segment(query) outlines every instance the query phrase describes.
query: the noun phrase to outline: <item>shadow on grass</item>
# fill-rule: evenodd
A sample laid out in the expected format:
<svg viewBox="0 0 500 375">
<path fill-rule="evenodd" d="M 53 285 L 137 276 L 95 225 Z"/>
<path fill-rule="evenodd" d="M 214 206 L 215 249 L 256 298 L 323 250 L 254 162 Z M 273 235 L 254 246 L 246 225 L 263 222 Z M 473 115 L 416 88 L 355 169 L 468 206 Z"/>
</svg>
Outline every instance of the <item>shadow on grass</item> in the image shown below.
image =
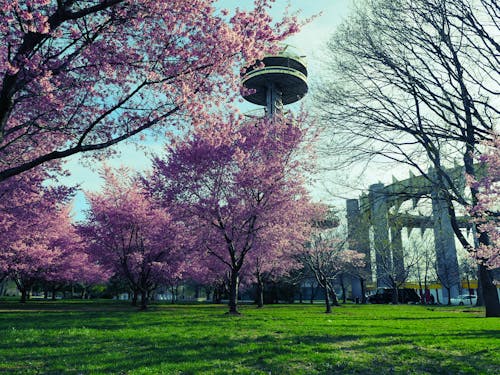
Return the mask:
<svg viewBox="0 0 500 375">
<path fill-rule="evenodd" d="M 365 326 L 360 326 L 359 316 L 342 320 L 335 316 L 325 316 L 314 309 L 314 321 L 307 321 L 302 313 L 308 310 L 300 308 L 292 314 L 286 309 L 270 309 L 265 313 L 248 309 L 242 317 L 224 316 L 225 306 L 172 307 L 168 306 L 153 307 L 152 311 L 136 313 L 132 308 L 124 312 L 119 304 L 115 310 L 108 306 L 99 311 L 89 311 L 90 305 L 58 312 L 47 306 L 46 311 L 27 309 L 23 312 L 0 313 L 0 373 L 49 374 L 99 374 L 103 373 L 122 374 L 142 373 L 159 374 L 215 374 L 235 373 L 256 374 L 261 373 L 284 374 L 372 374 L 395 373 L 436 374 L 491 374 L 500 365 L 498 355 L 498 331 L 485 329 L 465 330 L 443 335 L 429 330 L 411 334 L 400 330 L 400 321 L 393 319 L 395 325 L 389 333 L 376 333 L 377 323 L 388 323 L 382 318 L 365 318 Z M 477 339 L 491 341 L 491 345 L 466 352 L 457 349 L 446 343 L 463 342 L 464 347 L 473 347 Z M 453 324 L 454 317 L 441 317 L 443 324 Z M 332 327 L 324 325 L 332 320 Z"/>
</svg>

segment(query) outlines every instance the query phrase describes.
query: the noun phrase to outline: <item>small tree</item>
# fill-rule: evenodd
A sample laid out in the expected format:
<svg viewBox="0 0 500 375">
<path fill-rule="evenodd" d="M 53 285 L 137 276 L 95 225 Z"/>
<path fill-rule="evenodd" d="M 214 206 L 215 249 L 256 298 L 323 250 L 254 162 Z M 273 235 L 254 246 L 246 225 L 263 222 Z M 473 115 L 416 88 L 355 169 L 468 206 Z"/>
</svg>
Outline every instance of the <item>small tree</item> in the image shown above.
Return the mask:
<svg viewBox="0 0 500 375">
<path fill-rule="evenodd" d="M 334 288 L 334 282 L 337 276 L 346 270 L 347 266 L 363 267 L 365 255 L 346 248 L 346 239 L 335 235 L 328 234 L 316 233 L 310 241 L 304 246 L 304 250 L 298 257 L 306 269 L 313 274 L 317 282 L 324 290 L 326 313 L 332 313 L 331 306 L 330 297 L 333 298 L 333 304 L 338 305 L 336 294 Z"/>
<path fill-rule="evenodd" d="M 90 250 L 96 260 L 114 273 L 119 275 L 127 281 L 134 294 L 141 294 L 141 308 L 146 309 L 150 293 L 161 283 L 179 274 L 182 270 L 183 264 L 180 252 L 180 231 L 177 224 L 173 222 L 171 215 L 164 210 L 155 206 L 142 191 L 138 181 L 131 178 L 125 168 L 115 171 L 104 167 L 102 174 L 105 181 L 105 185 L 102 192 L 96 193 L 86 193 L 90 204 L 87 221 L 82 230 L 89 244 Z"/>
</svg>

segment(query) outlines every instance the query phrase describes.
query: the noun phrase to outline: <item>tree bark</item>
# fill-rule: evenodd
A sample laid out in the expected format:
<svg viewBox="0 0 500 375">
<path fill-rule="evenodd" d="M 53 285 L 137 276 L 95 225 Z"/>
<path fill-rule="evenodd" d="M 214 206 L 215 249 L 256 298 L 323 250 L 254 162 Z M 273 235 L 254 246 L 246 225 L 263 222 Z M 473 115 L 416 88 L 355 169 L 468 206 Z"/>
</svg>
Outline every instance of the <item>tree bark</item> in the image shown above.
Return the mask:
<svg viewBox="0 0 500 375">
<path fill-rule="evenodd" d="M 398 294 L 398 289 L 397 287 L 393 287 L 392 290 L 393 290 L 392 299 L 392 303 L 396 305 L 399 303 Z"/>
<path fill-rule="evenodd" d="M 342 296 L 343 294 L 342 300 L 345 305 L 346 301 L 346 290 L 344 282 L 344 276 L 342 275 L 340 275 L 339 279 L 341 288 L 342 290 Z"/>
<path fill-rule="evenodd" d="M 148 294 L 146 290 L 141 290 L 141 305 L 140 309 L 142 310 L 146 310 L 147 308 L 148 298 Z"/>
<path fill-rule="evenodd" d="M 239 271 L 235 269 L 234 268 L 231 272 L 229 290 L 229 314 L 239 315 L 241 313 L 239 313 L 237 304 L 238 298 L 239 276 Z"/>
<path fill-rule="evenodd" d="M 362 304 L 366 304 L 367 303 L 366 292 L 366 287 L 364 278 L 360 277 L 361 287 L 362 295 L 361 302 Z"/>
<path fill-rule="evenodd" d="M 22 288 L 21 293 L 21 297 L 20 302 L 22 303 L 26 303 L 27 299 L 27 293 L 28 295 L 26 288 Z"/>
<path fill-rule="evenodd" d="M 330 301 L 330 293 L 329 289 L 327 285 L 326 284 L 324 289 L 325 293 L 324 292 L 325 299 L 325 309 L 326 307 L 325 314 L 326 312 L 328 314 L 332 312 Z"/>
<path fill-rule="evenodd" d="M 257 276 L 257 306 L 258 308 L 262 308 L 264 305 L 264 294 L 263 296 L 264 288 L 263 281 L 261 275 Z"/>
<path fill-rule="evenodd" d="M 480 283 L 483 287 L 478 290 L 482 295 L 482 299 L 485 303 L 486 309 L 486 317 L 500 317 L 500 304 L 498 300 L 498 296 L 497 292 L 496 287 L 493 283 L 493 279 L 490 271 L 483 265 L 479 264 L 478 267 L 478 276 Z"/>
</svg>

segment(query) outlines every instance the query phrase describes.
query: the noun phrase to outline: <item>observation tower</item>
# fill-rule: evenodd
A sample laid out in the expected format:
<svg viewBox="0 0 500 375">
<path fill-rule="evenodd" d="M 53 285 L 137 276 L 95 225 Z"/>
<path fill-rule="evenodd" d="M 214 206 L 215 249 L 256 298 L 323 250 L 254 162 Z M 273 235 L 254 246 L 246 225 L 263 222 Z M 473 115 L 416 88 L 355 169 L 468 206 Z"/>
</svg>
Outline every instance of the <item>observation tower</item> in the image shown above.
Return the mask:
<svg viewBox="0 0 500 375">
<path fill-rule="evenodd" d="M 304 56 L 300 56 L 293 47 L 286 45 L 283 50 L 276 54 L 265 56 L 262 61 L 257 61 L 256 64 L 246 69 L 242 76 L 242 83 L 245 88 L 252 91 L 248 94 L 243 94 L 244 99 L 252 103 L 266 107 L 266 116 L 272 117 L 283 112 L 283 105 L 287 105 L 298 101 L 303 98 L 308 91 L 307 78 L 307 70 Z"/>
</svg>

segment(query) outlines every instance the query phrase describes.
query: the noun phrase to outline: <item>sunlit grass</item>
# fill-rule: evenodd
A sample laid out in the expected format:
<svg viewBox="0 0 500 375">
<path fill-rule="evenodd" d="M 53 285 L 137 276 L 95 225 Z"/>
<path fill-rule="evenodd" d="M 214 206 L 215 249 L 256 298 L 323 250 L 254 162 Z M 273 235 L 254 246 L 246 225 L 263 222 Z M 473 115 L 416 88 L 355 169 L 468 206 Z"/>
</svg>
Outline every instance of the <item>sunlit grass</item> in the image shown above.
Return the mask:
<svg viewBox="0 0 500 375">
<path fill-rule="evenodd" d="M 325 315 L 321 305 L 278 305 L 257 309 L 253 306 L 242 306 L 243 315 L 238 317 L 225 315 L 226 307 L 210 305 L 154 305 L 149 311 L 140 312 L 122 302 L 31 302 L 24 306 L 17 303 L 0 303 L 0 373 L 21 374 L 315 374 L 497 374 L 500 367 L 500 319 L 482 318 L 485 313 L 478 308 L 428 308 L 424 306 L 346 305 L 335 309 L 332 315 Z"/>
</svg>

